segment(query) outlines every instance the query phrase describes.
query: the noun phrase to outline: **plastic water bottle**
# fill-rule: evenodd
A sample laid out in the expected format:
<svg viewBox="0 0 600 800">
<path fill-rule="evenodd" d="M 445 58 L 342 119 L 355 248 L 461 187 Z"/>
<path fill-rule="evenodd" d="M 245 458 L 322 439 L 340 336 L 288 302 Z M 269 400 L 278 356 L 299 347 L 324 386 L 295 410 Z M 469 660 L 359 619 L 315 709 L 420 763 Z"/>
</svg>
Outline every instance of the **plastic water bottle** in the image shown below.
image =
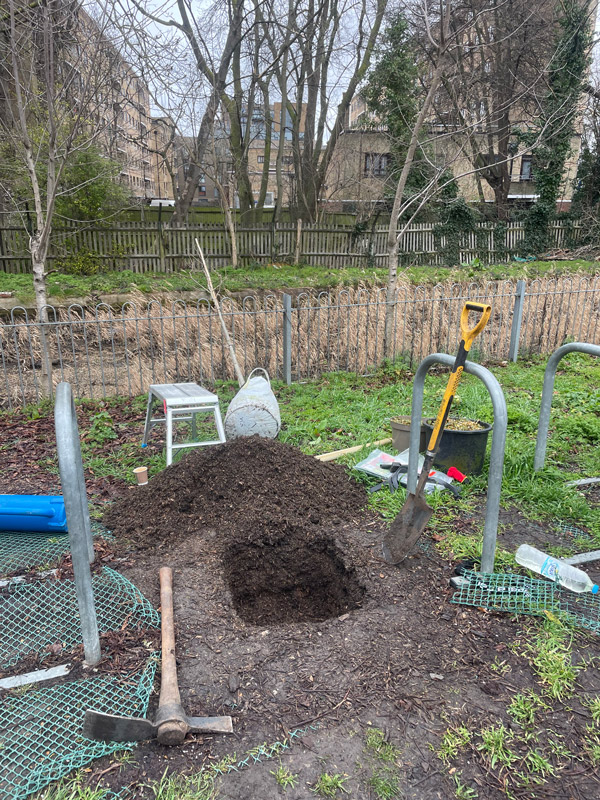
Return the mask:
<svg viewBox="0 0 600 800">
<path fill-rule="evenodd" d="M 578 593 L 589 592 L 596 594 L 599 590 L 599 586 L 593 582 L 585 572 L 572 565 L 565 563 L 542 552 L 527 544 L 523 544 L 517 550 L 515 556 L 517 563 L 544 576 L 570 590 Z"/>
</svg>

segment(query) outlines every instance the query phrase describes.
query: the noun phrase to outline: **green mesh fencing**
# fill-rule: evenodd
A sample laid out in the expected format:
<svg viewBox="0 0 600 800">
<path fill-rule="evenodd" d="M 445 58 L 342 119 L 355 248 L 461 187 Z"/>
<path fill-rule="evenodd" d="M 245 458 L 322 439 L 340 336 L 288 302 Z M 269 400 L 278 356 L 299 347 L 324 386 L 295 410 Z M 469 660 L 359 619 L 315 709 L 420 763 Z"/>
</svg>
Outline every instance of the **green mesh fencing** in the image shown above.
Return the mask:
<svg viewBox="0 0 600 800">
<path fill-rule="evenodd" d="M 66 682 L 48 688 L 30 689 L 24 693 L 7 693 L 0 702 L 0 799 L 19 800 L 41 789 L 75 769 L 83 766 L 92 760 L 119 750 L 130 749 L 133 744 L 96 742 L 82 737 L 81 730 L 86 709 L 91 708 L 108 713 L 130 716 L 145 716 L 159 656 L 156 652 L 151 658 L 143 671 L 123 682 L 109 676 Z"/>
<path fill-rule="evenodd" d="M 50 568 L 64 555 L 70 550 L 69 537 L 68 533 L 59 533 L 9 532 L 1 531 L 0 536 L 0 575 L 6 575 L 21 571 L 26 571 L 34 567 L 43 568 Z M 94 537 L 99 536 L 109 539 L 113 536 L 98 523 L 92 523 L 92 529 Z"/>
<path fill-rule="evenodd" d="M 574 525 L 562 522 L 557 525 L 559 531 L 566 539 L 571 541 L 575 545 L 580 545 L 585 546 L 590 545 L 594 545 L 596 540 L 593 536 Z"/>
<path fill-rule="evenodd" d="M 515 574 L 484 574 L 466 570 L 461 577 L 466 580 L 452 598 L 453 603 L 509 612 L 517 614 L 541 614 L 545 610 L 555 611 L 557 607 L 555 597 L 557 586 L 549 581 L 539 580 Z"/>
<path fill-rule="evenodd" d="M 535 579 L 515 574 L 482 574 L 474 572 L 465 572 L 462 576 L 465 580 L 450 602 L 517 614 L 540 615 L 549 612 L 576 625 L 600 633 L 600 597 L 589 593 L 577 594 L 546 580 Z"/>
<path fill-rule="evenodd" d="M 30 653 L 42 656 L 49 645 L 60 643 L 66 651 L 81 642 L 80 622 L 74 581 L 70 579 L 60 580 L 46 579 L 19 583 L 12 583 L 0 589 L 0 668 L 8 668 Z M 104 632 L 119 629 L 127 618 L 132 626 L 138 622 L 149 626 L 160 627 L 160 618 L 157 612 L 133 584 L 114 570 L 105 567 L 100 575 L 92 575 L 92 580 L 99 631 Z"/>
</svg>

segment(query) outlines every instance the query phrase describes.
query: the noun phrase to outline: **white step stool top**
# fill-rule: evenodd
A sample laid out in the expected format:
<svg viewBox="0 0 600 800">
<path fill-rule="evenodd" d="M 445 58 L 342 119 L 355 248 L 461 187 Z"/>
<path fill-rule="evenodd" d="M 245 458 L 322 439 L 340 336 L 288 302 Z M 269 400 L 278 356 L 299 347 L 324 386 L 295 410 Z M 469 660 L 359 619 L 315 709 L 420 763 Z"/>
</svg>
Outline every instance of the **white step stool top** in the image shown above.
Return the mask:
<svg viewBox="0 0 600 800">
<path fill-rule="evenodd" d="M 203 404 L 218 404 L 218 396 L 214 394 L 194 383 L 178 383 L 174 384 L 162 384 L 150 385 L 149 391 L 156 397 L 164 402 L 168 406 Z"/>
</svg>

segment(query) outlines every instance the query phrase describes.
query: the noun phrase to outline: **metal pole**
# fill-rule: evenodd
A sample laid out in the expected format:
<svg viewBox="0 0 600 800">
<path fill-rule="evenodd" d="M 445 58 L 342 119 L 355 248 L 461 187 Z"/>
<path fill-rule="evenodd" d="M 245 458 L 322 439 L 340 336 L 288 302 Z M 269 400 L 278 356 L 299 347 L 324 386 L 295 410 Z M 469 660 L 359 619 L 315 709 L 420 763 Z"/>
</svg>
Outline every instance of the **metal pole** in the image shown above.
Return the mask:
<svg viewBox="0 0 600 800">
<path fill-rule="evenodd" d="M 558 364 L 565 355 L 572 352 L 580 352 L 595 356 L 600 357 L 600 346 L 588 343 L 575 342 L 561 346 L 550 356 L 545 369 L 540 412 L 534 460 L 534 471 L 538 471 L 544 466 L 554 385 Z"/>
<path fill-rule="evenodd" d="M 93 557 L 92 539 L 76 415 L 70 383 L 62 382 L 57 386 L 55 408 L 55 431 L 60 475 L 65 507 L 73 565 L 77 599 L 80 617 L 85 659 L 88 664 L 96 664 L 100 658 L 100 644 L 90 569 L 89 564 Z"/>
<path fill-rule="evenodd" d="M 509 351 L 509 360 L 513 362 L 517 362 L 518 356 L 519 346 L 523 312 L 525 293 L 526 282 L 520 279 L 517 283 L 513 313 Z"/>
<path fill-rule="evenodd" d="M 292 307 L 291 303 L 292 299 L 290 295 L 284 293 L 283 298 L 283 369 L 284 379 L 287 385 L 291 385 L 291 345 L 292 323 Z"/>
<path fill-rule="evenodd" d="M 488 487 L 482 549 L 481 573 L 490 573 L 494 571 L 494 563 L 506 438 L 507 426 L 507 413 L 505 397 L 498 381 L 488 369 L 467 360 L 464 367 L 466 373 L 475 375 L 482 381 L 488 390 L 492 401 L 494 421 L 488 480 Z M 407 486 L 409 492 L 414 493 L 416 489 L 420 431 L 425 377 L 432 365 L 439 363 L 452 367 L 456 357 L 445 354 L 437 353 L 427 356 L 420 364 L 414 376 L 411 415 L 411 424 Z"/>
</svg>

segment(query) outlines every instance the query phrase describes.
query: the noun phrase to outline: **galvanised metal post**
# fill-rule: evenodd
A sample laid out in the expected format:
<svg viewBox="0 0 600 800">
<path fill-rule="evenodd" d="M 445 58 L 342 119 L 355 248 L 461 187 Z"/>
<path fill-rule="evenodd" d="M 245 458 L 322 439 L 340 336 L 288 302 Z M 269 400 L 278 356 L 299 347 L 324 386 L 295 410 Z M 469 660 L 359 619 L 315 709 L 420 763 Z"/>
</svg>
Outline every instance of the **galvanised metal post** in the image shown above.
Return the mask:
<svg viewBox="0 0 600 800">
<path fill-rule="evenodd" d="M 493 573 L 494 564 L 502 479 L 507 427 L 507 413 L 505 397 L 498 381 L 488 369 L 467 360 L 464 367 L 466 373 L 474 375 L 482 381 L 488 390 L 492 401 L 494 421 L 488 480 L 488 485 L 481 565 L 481 573 Z M 456 357 L 445 354 L 437 353 L 425 357 L 414 374 L 411 415 L 411 424 L 407 486 L 409 492 L 414 493 L 416 489 L 420 431 L 423 402 L 424 382 L 429 369 L 435 364 L 442 364 L 451 367 L 454 363 Z"/>
<path fill-rule="evenodd" d="M 534 461 L 534 471 L 538 471 L 544 466 L 552 400 L 556 373 L 559 361 L 567 354 L 573 352 L 582 352 L 593 356 L 600 357 L 600 346 L 588 343 L 575 342 L 564 345 L 555 350 L 548 360 L 544 375 L 540 414 L 539 418 Z"/>
<path fill-rule="evenodd" d="M 517 362 L 518 355 L 524 303 L 526 282 L 522 279 L 517 282 L 511 330 L 511 336 L 509 348 L 509 360 L 513 362 Z"/>
<path fill-rule="evenodd" d="M 287 385 L 291 385 L 291 345 L 292 323 L 292 299 L 290 295 L 284 293 L 283 298 L 283 375 Z"/>
<path fill-rule="evenodd" d="M 93 557 L 93 547 L 76 414 L 70 385 L 67 381 L 57 385 L 55 407 L 55 431 L 60 475 L 66 514 L 74 573 L 76 593 L 80 617 L 85 659 L 88 664 L 96 664 L 100 658 L 100 644 L 90 568 L 89 564 Z"/>
</svg>

